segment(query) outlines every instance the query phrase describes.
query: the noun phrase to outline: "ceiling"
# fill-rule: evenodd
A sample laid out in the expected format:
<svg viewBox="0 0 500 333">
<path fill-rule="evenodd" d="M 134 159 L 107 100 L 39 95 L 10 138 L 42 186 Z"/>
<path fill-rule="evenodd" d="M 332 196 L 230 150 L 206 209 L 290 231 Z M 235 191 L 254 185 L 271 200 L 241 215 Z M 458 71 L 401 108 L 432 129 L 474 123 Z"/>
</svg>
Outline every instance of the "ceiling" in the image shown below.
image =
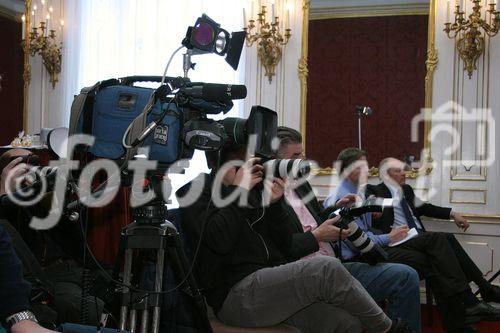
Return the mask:
<svg viewBox="0 0 500 333">
<path fill-rule="evenodd" d="M 20 17 L 24 11 L 25 4 L 24 1 L 20 0 L 0 0 L 0 15 L 1 15 L 13 18 L 20 18 Z"/>
</svg>

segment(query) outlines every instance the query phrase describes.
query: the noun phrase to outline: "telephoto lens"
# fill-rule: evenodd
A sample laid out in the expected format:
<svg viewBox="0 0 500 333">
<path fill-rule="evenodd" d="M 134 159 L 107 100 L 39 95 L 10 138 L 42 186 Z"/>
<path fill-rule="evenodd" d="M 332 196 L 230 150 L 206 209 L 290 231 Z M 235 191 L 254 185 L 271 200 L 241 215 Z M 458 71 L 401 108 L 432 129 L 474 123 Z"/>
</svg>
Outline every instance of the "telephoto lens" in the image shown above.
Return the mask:
<svg viewBox="0 0 500 333">
<path fill-rule="evenodd" d="M 272 159 L 267 161 L 263 164 L 266 174 L 272 173 L 274 177 L 283 178 L 289 178 L 296 179 L 308 176 L 311 170 L 311 164 L 309 161 L 300 159 Z"/>
</svg>

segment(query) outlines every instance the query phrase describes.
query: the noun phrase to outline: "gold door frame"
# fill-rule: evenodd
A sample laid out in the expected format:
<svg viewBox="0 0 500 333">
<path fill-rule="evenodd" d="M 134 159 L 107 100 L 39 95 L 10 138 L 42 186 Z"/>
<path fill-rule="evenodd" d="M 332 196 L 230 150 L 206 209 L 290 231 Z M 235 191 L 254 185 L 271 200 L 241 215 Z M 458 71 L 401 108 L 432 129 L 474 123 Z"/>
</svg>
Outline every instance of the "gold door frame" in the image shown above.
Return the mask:
<svg viewBox="0 0 500 333">
<path fill-rule="evenodd" d="M 29 44 L 23 41 L 24 61 L 24 65 L 23 78 L 24 82 L 23 93 L 23 129 L 27 134 L 28 130 L 28 112 L 29 94 L 29 90 L 31 75 L 30 57 Z M 25 0 L 25 38 L 28 39 L 30 34 L 31 18 L 30 12 L 31 4 L 31 0 Z"/>
<path fill-rule="evenodd" d="M 430 0 L 428 13 L 429 17 L 428 22 L 428 35 L 425 86 L 424 141 L 424 158 L 421 169 L 413 169 L 406 175 L 410 178 L 415 178 L 419 175 L 428 175 L 432 170 L 432 165 L 431 144 L 428 137 L 431 127 L 433 80 L 434 74 L 438 61 L 437 49 L 435 47 L 435 28 L 437 0 Z M 307 95 L 308 59 L 308 36 L 311 0 L 303 0 L 303 17 L 301 57 L 298 66 L 298 73 L 300 81 L 301 93 L 300 118 L 300 131 L 303 137 L 303 146 L 305 151 L 306 141 L 306 117 Z M 425 14 L 421 11 L 411 11 L 406 10 L 396 11 L 392 10 L 390 14 L 381 10 L 382 7 L 378 6 L 377 14 L 364 14 L 338 15 L 320 16 L 319 18 L 361 17 L 372 16 L 406 15 Z M 316 169 L 314 174 L 321 175 L 329 175 L 337 173 L 332 167 Z M 369 175 L 371 177 L 378 176 L 378 168 L 371 167 Z M 376 8 L 370 8 L 371 11 Z"/>
</svg>

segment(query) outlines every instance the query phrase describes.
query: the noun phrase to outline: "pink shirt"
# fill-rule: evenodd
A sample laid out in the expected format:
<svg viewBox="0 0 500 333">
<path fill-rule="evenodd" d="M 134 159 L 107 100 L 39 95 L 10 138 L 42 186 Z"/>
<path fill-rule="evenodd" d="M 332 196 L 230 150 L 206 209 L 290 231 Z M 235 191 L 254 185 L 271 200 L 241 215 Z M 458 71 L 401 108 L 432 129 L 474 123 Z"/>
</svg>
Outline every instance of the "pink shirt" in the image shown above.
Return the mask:
<svg viewBox="0 0 500 333">
<path fill-rule="evenodd" d="M 303 228 L 304 232 L 312 231 L 316 229 L 318 226 L 317 222 L 301 199 L 300 199 L 291 186 L 286 186 L 285 193 L 285 197 L 288 202 L 293 209 L 301 223 Z M 330 244 L 326 242 L 319 242 L 319 250 L 316 252 L 303 258 L 309 258 L 322 255 L 335 256 L 334 252 Z"/>
</svg>

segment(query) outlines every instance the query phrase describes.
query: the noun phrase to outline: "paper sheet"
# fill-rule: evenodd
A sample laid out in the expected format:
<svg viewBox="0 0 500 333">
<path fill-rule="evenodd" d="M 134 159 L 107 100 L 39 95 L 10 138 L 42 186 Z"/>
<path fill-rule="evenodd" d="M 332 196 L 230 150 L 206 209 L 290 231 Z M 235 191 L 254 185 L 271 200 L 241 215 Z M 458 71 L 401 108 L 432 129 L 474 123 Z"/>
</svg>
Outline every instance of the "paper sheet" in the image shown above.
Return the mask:
<svg viewBox="0 0 500 333">
<path fill-rule="evenodd" d="M 419 235 L 416 229 L 415 228 L 411 228 L 408 232 L 406 237 L 403 239 L 399 241 L 394 243 L 390 243 L 389 246 L 392 247 L 399 245 Z"/>
</svg>

